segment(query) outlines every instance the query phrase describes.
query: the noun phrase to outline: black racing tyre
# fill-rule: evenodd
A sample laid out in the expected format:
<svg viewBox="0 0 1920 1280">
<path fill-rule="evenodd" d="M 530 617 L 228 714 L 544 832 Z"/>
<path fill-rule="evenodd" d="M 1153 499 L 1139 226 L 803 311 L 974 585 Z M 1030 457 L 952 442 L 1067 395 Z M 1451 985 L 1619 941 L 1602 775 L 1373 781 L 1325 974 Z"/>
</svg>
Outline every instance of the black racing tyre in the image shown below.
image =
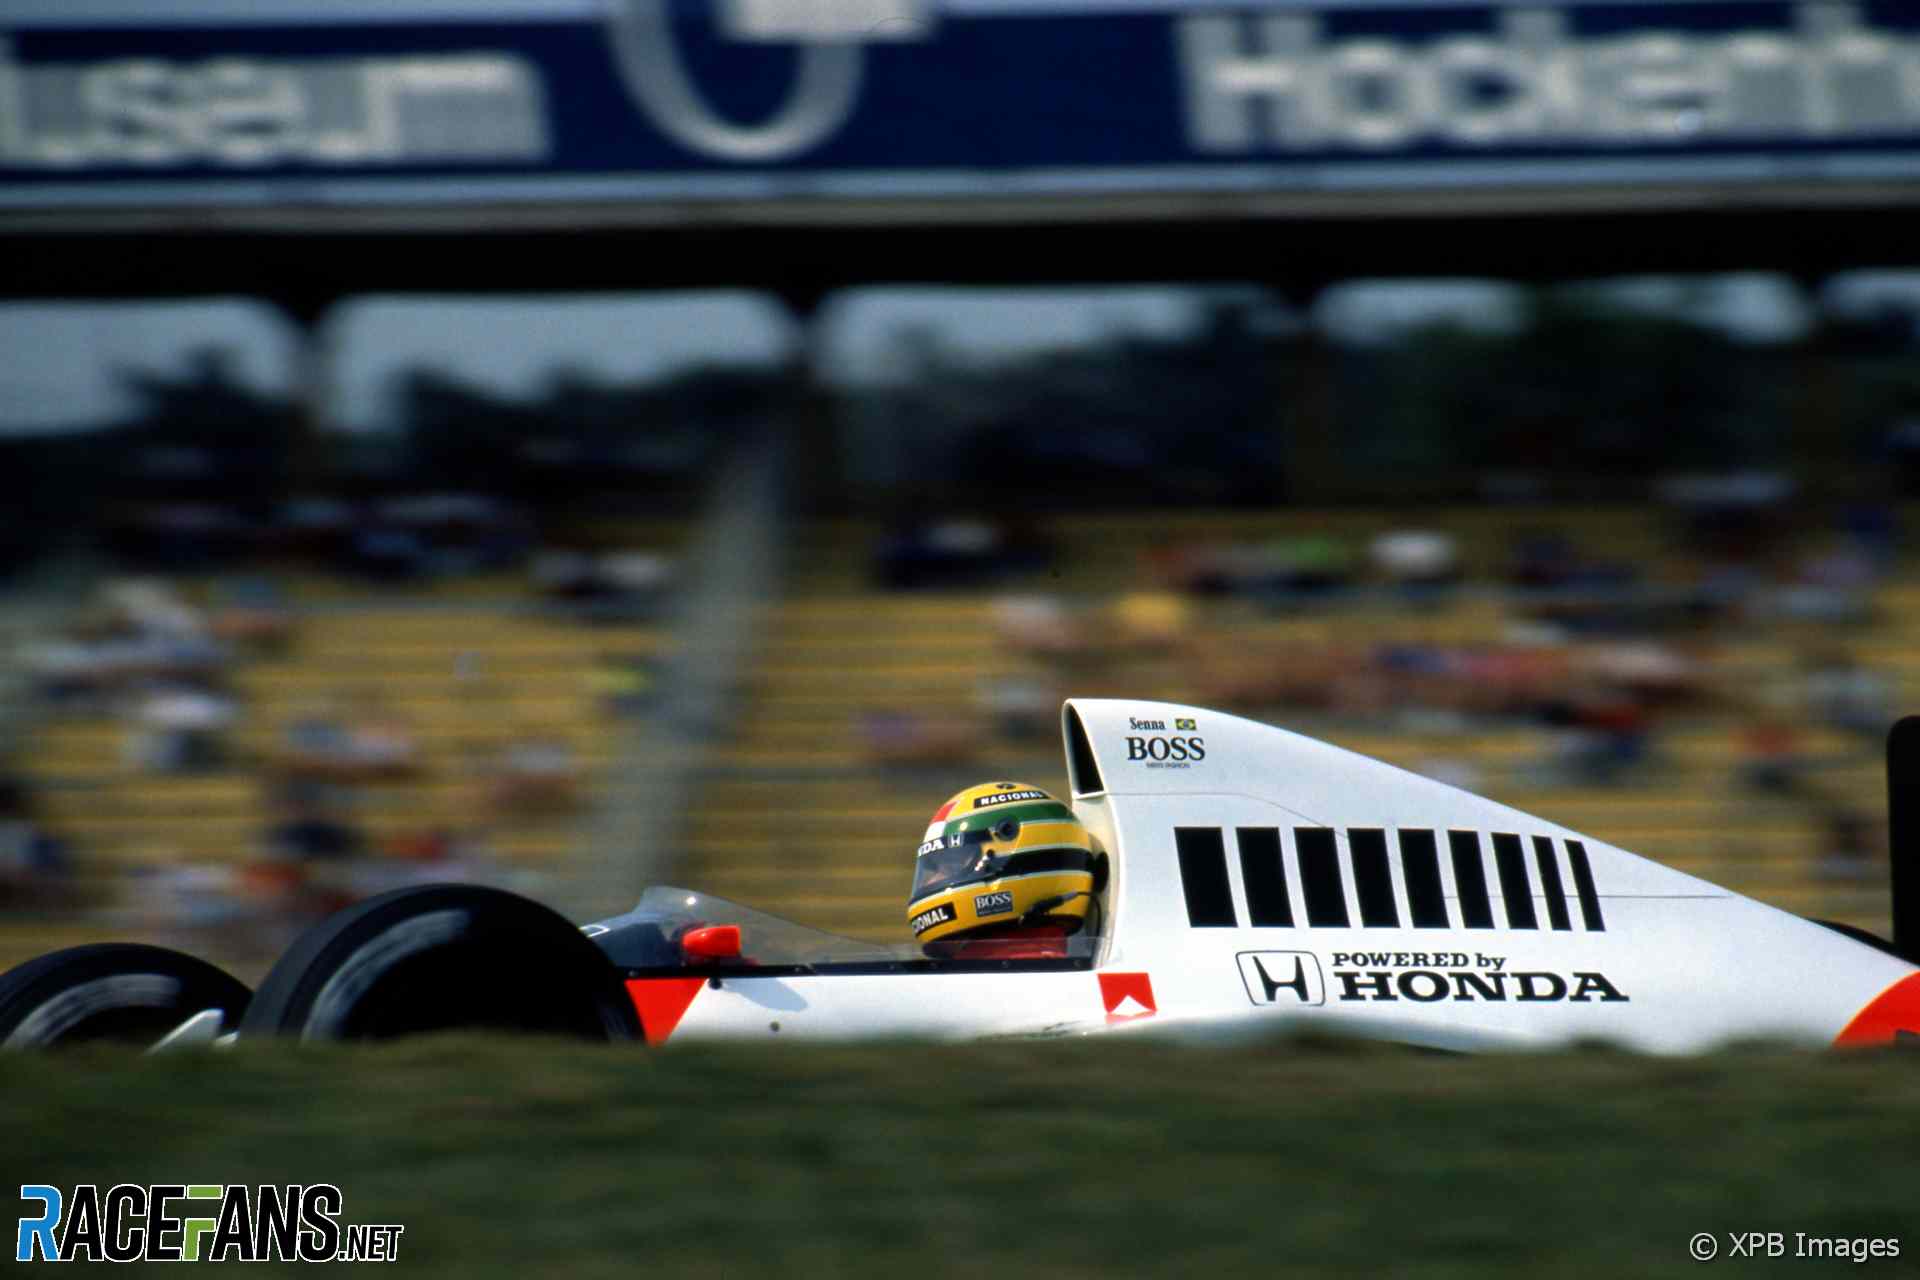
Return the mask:
<svg viewBox="0 0 1920 1280">
<path fill-rule="evenodd" d="M 209 1009 L 222 1010 L 221 1032 L 236 1030 L 251 999 L 246 986 L 214 965 L 174 950 L 138 944 L 92 944 L 60 950 L 25 963 L 0 976 L 0 1048 L 41 1048 L 102 1040 L 151 1045 L 194 1015 Z"/>
<path fill-rule="evenodd" d="M 459 1029 L 493 1030 L 605 1040 L 640 1039 L 640 1021 L 618 973 L 602 951 L 564 918 L 538 903 L 504 891 L 479 886 L 445 885 L 404 888 L 359 903 L 312 928 L 282 956 L 259 987 L 242 1024 L 243 1037 L 277 1036 L 319 1040 L 363 1040 Z"/>
</svg>

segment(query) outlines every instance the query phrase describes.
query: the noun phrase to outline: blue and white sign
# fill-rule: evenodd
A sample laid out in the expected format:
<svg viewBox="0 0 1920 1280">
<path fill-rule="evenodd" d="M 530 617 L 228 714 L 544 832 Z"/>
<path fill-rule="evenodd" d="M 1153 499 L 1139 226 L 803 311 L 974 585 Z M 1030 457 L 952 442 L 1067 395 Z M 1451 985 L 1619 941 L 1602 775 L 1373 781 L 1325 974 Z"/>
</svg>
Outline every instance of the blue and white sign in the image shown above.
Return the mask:
<svg viewBox="0 0 1920 1280">
<path fill-rule="evenodd" d="M 1598 3 L 1206 3 L 1178 0 L 1067 4 L 1028 0 L 343 0 L 297 5 L 281 0 L 11 0 L 0 12 L 0 205 L 427 201 L 1413 188 L 1646 180 L 1877 179 L 1920 175 L 1920 5 L 1903 0 L 1687 0 Z"/>
</svg>

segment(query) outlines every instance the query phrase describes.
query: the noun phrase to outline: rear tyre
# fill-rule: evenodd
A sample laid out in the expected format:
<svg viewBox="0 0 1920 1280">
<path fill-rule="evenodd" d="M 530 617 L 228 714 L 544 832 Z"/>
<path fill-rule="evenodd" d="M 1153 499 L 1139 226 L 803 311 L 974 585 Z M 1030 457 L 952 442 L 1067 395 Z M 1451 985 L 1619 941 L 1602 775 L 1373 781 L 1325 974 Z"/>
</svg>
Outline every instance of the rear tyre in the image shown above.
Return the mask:
<svg viewBox="0 0 1920 1280">
<path fill-rule="evenodd" d="M 221 1032 L 236 1030 L 251 999 L 246 986 L 215 966 L 175 950 L 136 944 L 94 944 L 65 949 L 37 958 L 0 975 L 0 1049 L 39 1048 L 103 1041 L 152 1045 L 192 1016 L 210 1008 L 222 1011 Z"/>
<path fill-rule="evenodd" d="M 242 1034 L 320 1040 L 374 1040 L 446 1030 L 495 1030 L 602 1040 L 639 1039 L 639 1020 L 618 973 L 600 949 L 564 918 L 538 903 L 501 890 L 463 885 L 405 888 L 360 903 L 315 926 L 278 961 L 259 988 L 242 1024 Z"/>
</svg>

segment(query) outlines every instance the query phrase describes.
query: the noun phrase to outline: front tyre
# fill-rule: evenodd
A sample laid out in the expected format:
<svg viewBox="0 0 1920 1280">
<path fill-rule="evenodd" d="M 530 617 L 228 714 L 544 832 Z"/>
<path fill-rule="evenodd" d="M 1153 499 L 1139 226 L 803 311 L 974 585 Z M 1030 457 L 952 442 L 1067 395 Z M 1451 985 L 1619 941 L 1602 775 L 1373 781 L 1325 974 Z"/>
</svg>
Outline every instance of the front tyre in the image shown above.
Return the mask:
<svg viewBox="0 0 1920 1280">
<path fill-rule="evenodd" d="M 60 950 L 22 964 L 0 976 L 0 1049 L 42 1048 L 98 1041 L 153 1045 L 194 1015 L 212 1009 L 221 1011 L 221 1032 L 236 1030 L 251 999 L 246 986 L 213 965 L 175 950 L 136 944 L 94 944 Z"/>
<path fill-rule="evenodd" d="M 603 952 L 566 919 L 530 900 L 490 887 L 457 885 L 404 888 L 367 900 L 316 925 L 279 960 L 258 989 L 242 1025 L 243 1035 L 325 1040 L 374 1040 L 446 1030 L 492 1030 L 603 1040 L 639 1039 L 639 1018 L 618 974 Z"/>
</svg>

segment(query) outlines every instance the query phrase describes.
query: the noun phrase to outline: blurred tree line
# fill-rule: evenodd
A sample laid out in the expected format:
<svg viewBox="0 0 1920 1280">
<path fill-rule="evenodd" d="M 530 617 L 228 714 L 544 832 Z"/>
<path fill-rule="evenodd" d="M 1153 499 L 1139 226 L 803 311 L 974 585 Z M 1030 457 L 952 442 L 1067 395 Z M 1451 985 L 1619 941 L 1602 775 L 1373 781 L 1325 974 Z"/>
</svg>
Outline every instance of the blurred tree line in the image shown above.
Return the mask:
<svg viewBox="0 0 1920 1280">
<path fill-rule="evenodd" d="M 0 568 L 16 569 L 51 548 L 78 540 L 90 542 L 128 510 L 165 504 L 207 519 L 268 520 L 285 501 L 304 494 L 366 499 L 420 492 L 474 492 L 531 507 L 578 511 L 598 498 L 627 498 L 644 504 L 640 514 L 680 510 L 693 499 L 701 469 L 731 439 L 771 413 L 782 392 L 781 375 L 726 367 L 689 367 L 661 380 L 635 384 L 605 384 L 578 370 L 557 369 L 542 396 L 529 402 L 503 397 L 434 369 L 410 369 L 398 384 L 401 427 L 389 433 L 323 430 L 292 400 L 263 393 L 241 381 L 225 351 L 195 350 L 178 374 L 123 369 L 118 376 L 137 408 L 121 421 L 0 439 L 0 496 L 12 517 L 0 529 Z"/>
<path fill-rule="evenodd" d="M 897 334 L 897 362 L 908 376 L 849 407 L 870 479 L 904 509 L 924 497 L 929 473 L 984 502 L 1087 506 L 1473 500 L 1508 490 L 1567 501 L 1635 501 L 1661 473 L 1779 468 L 1819 487 L 1846 487 L 1886 462 L 1890 436 L 1908 419 L 1920 454 L 1920 312 L 1893 305 L 1867 316 L 1819 315 L 1811 329 L 1793 341 L 1748 341 L 1683 315 L 1622 303 L 1587 285 L 1527 289 L 1514 324 L 1425 323 L 1373 341 L 1339 341 L 1268 306 L 1240 301 L 1209 305 L 1190 336 L 1168 340 L 1117 333 L 1099 344 L 969 364 L 925 328 Z"/>
<path fill-rule="evenodd" d="M 1811 329 L 1790 341 L 1748 342 L 1682 315 L 1623 304 L 1588 286 L 1527 289 L 1514 324 L 1429 323 L 1373 341 L 1338 341 L 1256 294 L 1211 297 L 1179 338 L 1115 331 L 1099 342 L 990 360 L 965 360 L 926 327 L 895 335 L 897 377 L 882 385 L 835 391 L 831 414 L 840 452 L 825 474 L 841 501 L 894 512 L 937 505 L 942 515 L 1028 515 L 1075 507 L 1466 500 L 1489 495 L 1506 476 L 1532 496 L 1581 501 L 1638 499 L 1661 472 L 1771 467 L 1835 489 L 1871 476 L 1920 496 L 1920 311 L 1891 302 L 1865 314 L 1816 313 Z M 542 510 L 577 511 L 603 496 L 631 515 L 686 511 L 711 461 L 742 433 L 804 416 L 817 393 L 792 371 L 693 366 L 648 383 L 611 383 L 561 367 L 535 399 L 504 398 L 438 369 L 411 369 L 398 381 L 399 429 L 388 432 L 323 431 L 299 405 L 249 388 L 220 351 L 199 351 L 179 373 L 122 372 L 138 408 L 121 422 L 0 440 L 0 496 L 12 517 L 0 527 L 0 565 L 15 566 L 139 503 L 203 504 L 255 520 L 296 494 L 372 497 L 411 492 L 474 491 Z"/>
</svg>

